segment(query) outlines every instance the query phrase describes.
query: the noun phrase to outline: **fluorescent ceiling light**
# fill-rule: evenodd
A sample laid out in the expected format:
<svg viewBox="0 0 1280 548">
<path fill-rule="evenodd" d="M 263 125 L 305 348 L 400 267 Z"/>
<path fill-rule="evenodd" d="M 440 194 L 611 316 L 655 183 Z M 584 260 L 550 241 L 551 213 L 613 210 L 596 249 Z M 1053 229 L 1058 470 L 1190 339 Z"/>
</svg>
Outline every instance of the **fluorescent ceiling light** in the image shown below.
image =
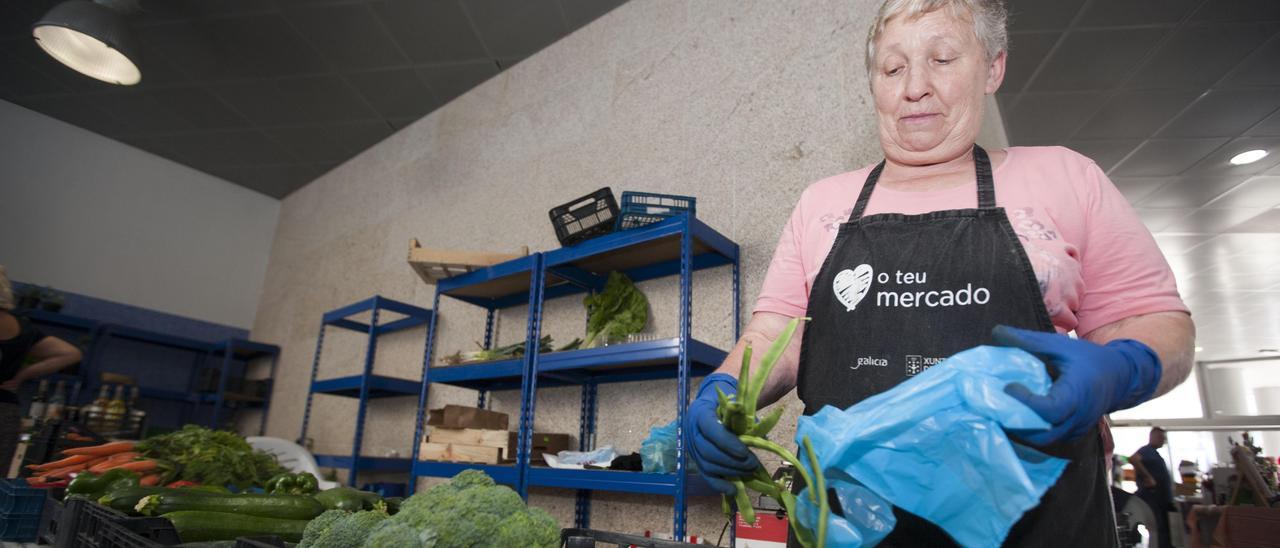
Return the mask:
<svg viewBox="0 0 1280 548">
<path fill-rule="evenodd" d="M 1259 149 L 1255 149 L 1240 153 L 1233 157 L 1229 160 L 1232 165 L 1243 165 L 1252 163 L 1262 159 L 1268 155 L 1267 151 Z"/>
<path fill-rule="evenodd" d="M 76 71 L 104 82 L 120 85 L 132 85 L 140 82 L 141 74 L 136 62 L 138 49 L 123 15 L 113 7 L 84 0 L 70 0 L 57 5 L 32 26 L 32 34 L 38 45 L 53 58 Z M 127 9 L 129 2 L 111 2 Z"/>
</svg>

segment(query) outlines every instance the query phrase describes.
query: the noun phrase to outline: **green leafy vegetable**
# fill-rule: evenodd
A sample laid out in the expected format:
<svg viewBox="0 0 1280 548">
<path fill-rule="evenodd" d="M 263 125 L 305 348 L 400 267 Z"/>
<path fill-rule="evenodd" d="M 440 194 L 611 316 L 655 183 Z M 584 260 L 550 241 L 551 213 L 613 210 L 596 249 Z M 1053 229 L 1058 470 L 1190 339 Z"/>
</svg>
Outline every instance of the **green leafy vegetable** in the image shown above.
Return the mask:
<svg viewBox="0 0 1280 548">
<path fill-rule="evenodd" d="M 589 312 L 586 340 L 582 343 L 581 348 L 592 348 L 600 346 L 611 339 L 619 339 L 643 330 L 648 321 L 648 301 L 644 295 L 625 274 L 615 271 L 610 274 L 603 292 L 587 296 L 583 301 Z"/>
<path fill-rule="evenodd" d="M 213 485 L 233 485 L 241 489 L 256 486 L 261 487 L 272 477 L 286 471 L 271 454 L 255 450 L 239 435 L 226 431 L 216 431 L 194 425 L 186 425 L 179 431 L 146 439 L 137 444 L 137 450 L 149 457 L 163 459 L 177 464 L 180 469 L 178 479 Z"/>
<path fill-rule="evenodd" d="M 737 491 L 733 498 L 723 497 L 722 506 L 726 514 L 731 518 L 734 505 L 747 523 L 754 523 L 756 518 L 746 489 L 759 492 L 780 502 L 786 510 L 791 526 L 801 544 L 809 548 L 825 546 L 827 521 L 829 510 L 824 478 L 820 472 L 813 478 L 796 456 L 785 448 L 767 439 L 767 435 L 780 419 L 783 409 L 777 408 L 762 420 L 756 417 L 758 399 L 772 370 L 788 345 L 802 319 L 792 319 L 760 361 L 760 370 L 753 375 L 751 369 L 752 347 L 745 347 L 739 378 L 745 387 L 736 397 L 727 395 L 718 390 L 717 418 L 748 447 L 774 453 L 792 466 L 803 478 L 812 502 L 819 507 L 819 526 L 816 532 L 803 527 L 796 512 L 796 497 L 786 487 L 786 477 L 775 482 L 763 466 L 758 467 L 751 476 L 730 479 Z M 817 460 L 808 437 L 803 437 L 802 444 L 810 465 L 814 470 L 818 470 Z"/>
</svg>

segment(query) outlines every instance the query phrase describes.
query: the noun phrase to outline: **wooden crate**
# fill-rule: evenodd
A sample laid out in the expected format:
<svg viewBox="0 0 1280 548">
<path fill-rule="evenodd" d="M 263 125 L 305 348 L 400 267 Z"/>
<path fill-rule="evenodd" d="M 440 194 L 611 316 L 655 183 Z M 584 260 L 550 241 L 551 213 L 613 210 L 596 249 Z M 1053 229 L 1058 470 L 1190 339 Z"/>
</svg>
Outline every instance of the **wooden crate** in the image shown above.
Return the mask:
<svg viewBox="0 0 1280 548">
<path fill-rule="evenodd" d="M 518 253 L 498 253 L 463 251 L 422 247 L 416 237 L 410 241 L 408 259 L 410 265 L 427 284 L 435 284 L 438 280 L 464 274 L 482 268 L 528 255 L 527 245 Z"/>
<path fill-rule="evenodd" d="M 496 447 L 506 449 L 508 442 L 508 432 L 504 430 L 470 429 L 458 429 L 433 427 L 428 441 L 444 443 L 459 443 L 463 444 Z"/>
<path fill-rule="evenodd" d="M 503 448 L 497 447 L 471 445 L 456 443 L 445 443 L 426 441 L 420 445 L 419 458 L 424 460 L 474 463 L 487 464 L 497 464 L 501 461 Z"/>
</svg>

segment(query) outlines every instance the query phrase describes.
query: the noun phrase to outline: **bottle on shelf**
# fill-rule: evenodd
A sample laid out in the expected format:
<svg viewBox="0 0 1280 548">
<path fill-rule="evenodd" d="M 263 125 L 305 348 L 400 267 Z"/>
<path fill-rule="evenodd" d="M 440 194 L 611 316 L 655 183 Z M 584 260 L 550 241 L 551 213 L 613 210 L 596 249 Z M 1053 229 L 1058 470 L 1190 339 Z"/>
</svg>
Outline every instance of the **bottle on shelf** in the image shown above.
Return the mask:
<svg viewBox="0 0 1280 548">
<path fill-rule="evenodd" d="M 45 408 L 44 417 L 45 420 L 56 420 L 61 419 L 66 400 L 64 395 L 65 389 L 65 381 L 59 380 L 56 385 L 54 391 Z"/>
<path fill-rule="evenodd" d="M 124 399 L 124 385 L 117 385 L 113 398 L 109 402 L 104 413 L 103 428 L 104 432 L 116 432 L 120 431 L 123 425 L 123 421 L 127 413 L 126 405 Z"/>
<path fill-rule="evenodd" d="M 85 424 L 89 429 L 95 432 L 99 432 L 103 431 L 103 419 L 106 412 L 106 408 L 109 402 L 108 396 L 110 388 L 110 385 L 103 385 L 100 390 L 98 397 L 87 406 L 83 410 L 81 414 Z"/>
<path fill-rule="evenodd" d="M 79 422 L 81 407 L 79 404 L 79 395 L 82 385 L 81 381 L 77 379 L 72 381 L 70 392 L 67 398 L 63 413 L 64 419 L 70 422 Z"/>
<path fill-rule="evenodd" d="M 140 395 L 140 391 L 139 387 L 135 385 L 130 390 L 130 394 L 128 404 L 128 410 L 126 422 L 125 431 L 129 433 L 130 437 L 135 437 L 141 439 L 146 419 L 147 413 L 138 407 L 138 400 Z"/>
<path fill-rule="evenodd" d="M 48 379 L 42 379 L 39 384 L 35 395 L 34 395 L 29 408 L 28 417 L 32 419 L 39 420 L 43 419 L 46 409 L 46 401 L 48 389 Z"/>
</svg>

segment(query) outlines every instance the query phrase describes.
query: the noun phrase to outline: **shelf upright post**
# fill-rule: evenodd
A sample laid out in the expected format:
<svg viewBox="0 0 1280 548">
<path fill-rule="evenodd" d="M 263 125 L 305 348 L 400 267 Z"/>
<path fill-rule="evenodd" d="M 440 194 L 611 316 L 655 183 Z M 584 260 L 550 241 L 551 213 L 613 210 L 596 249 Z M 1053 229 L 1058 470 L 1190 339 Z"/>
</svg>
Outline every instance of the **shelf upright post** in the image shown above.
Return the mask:
<svg viewBox="0 0 1280 548">
<path fill-rule="evenodd" d="M 365 417 L 369 398 L 369 384 L 375 359 L 378 331 L 380 297 L 375 296 L 368 329 L 368 342 L 363 373 L 360 383 L 359 403 L 355 428 L 350 469 L 347 482 L 349 486 L 356 487 Z"/>
<path fill-rule="evenodd" d="M 545 267 L 544 258 L 541 253 L 534 253 L 529 294 L 528 323 L 524 365 L 522 377 L 521 404 L 522 410 L 518 427 L 517 459 L 517 491 L 521 497 L 527 500 L 534 410 L 536 398 L 537 368 L 539 357 L 540 324 L 544 285 Z"/>
<path fill-rule="evenodd" d="M 218 429 L 223 403 L 224 405 L 224 395 L 231 362 L 234 351 L 234 344 L 232 340 L 228 339 L 223 346 L 224 355 L 221 362 L 218 386 L 215 398 L 210 427 L 212 429 Z M 199 369 L 195 369 L 194 375 L 199 375 Z M 198 393 L 195 395 L 197 403 L 200 397 Z"/>
<path fill-rule="evenodd" d="M 311 388 L 315 383 L 317 379 L 318 371 L 327 323 L 322 318 L 322 321 L 317 340 L 316 347 L 313 359 L 313 364 L 303 418 L 300 435 L 297 442 L 300 446 L 307 447 L 306 441 L 306 437 L 314 394 L 314 392 Z"/>
<path fill-rule="evenodd" d="M 495 313 L 495 309 L 492 305 L 487 308 L 485 331 L 483 347 L 486 351 L 492 349 L 492 338 L 494 329 Z M 486 408 L 486 404 L 487 390 L 482 389 L 478 390 L 477 403 L 477 407 L 482 409 Z"/>
<path fill-rule="evenodd" d="M 691 335 L 691 296 L 692 248 L 692 232 L 688 214 L 684 214 L 681 234 L 680 255 L 680 283 L 679 350 L 677 384 L 677 422 L 679 434 L 676 439 L 676 465 L 674 519 L 674 536 L 677 541 L 685 539 L 686 511 L 686 444 L 684 422 L 689 390 L 689 369 L 688 346 Z"/>
<path fill-rule="evenodd" d="M 268 377 L 269 381 L 267 384 L 270 391 L 264 397 L 261 411 L 259 431 L 258 436 L 264 436 L 271 400 L 274 392 L 276 373 L 279 357 L 278 347 L 276 352 L 272 353 Z M 310 398 L 310 388 L 308 385 L 308 392 Z"/>
<path fill-rule="evenodd" d="M 597 401 L 597 382 L 587 382 L 582 385 L 582 403 L 580 413 L 579 451 L 585 452 L 594 450 L 595 440 Z M 590 529 L 591 491 L 586 489 L 579 489 L 576 494 L 575 515 L 575 527 L 582 529 Z"/>
<path fill-rule="evenodd" d="M 427 412 L 429 386 L 430 384 L 428 379 L 433 350 L 437 321 L 435 312 L 439 310 L 441 292 L 437 286 L 432 307 L 433 313 L 429 324 L 424 351 L 422 381 L 417 413 L 415 420 L 415 431 L 413 445 L 411 449 L 410 476 L 407 494 L 412 495 L 416 491 L 417 479 L 417 465 L 419 461 L 420 447 L 424 429 L 424 416 Z"/>
<path fill-rule="evenodd" d="M 733 334 L 733 341 L 730 348 L 737 343 L 741 336 L 740 293 L 740 252 L 735 252 L 732 264 L 732 284 Z"/>
<path fill-rule="evenodd" d="M 180 412 L 180 416 L 182 424 L 191 423 L 194 416 L 198 416 L 198 412 L 201 410 L 198 393 L 188 396 L 189 406 L 183 406 Z M 188 379 L 189 386 L 194 386 L 200 370 L 204 368 L 207 356 L 211 354 L 211 350 L 204 352 L 197 352 L 193 359 Z M 216 426 L 211 425 L 210 429 L 216 429 Z"/>
</svg>

